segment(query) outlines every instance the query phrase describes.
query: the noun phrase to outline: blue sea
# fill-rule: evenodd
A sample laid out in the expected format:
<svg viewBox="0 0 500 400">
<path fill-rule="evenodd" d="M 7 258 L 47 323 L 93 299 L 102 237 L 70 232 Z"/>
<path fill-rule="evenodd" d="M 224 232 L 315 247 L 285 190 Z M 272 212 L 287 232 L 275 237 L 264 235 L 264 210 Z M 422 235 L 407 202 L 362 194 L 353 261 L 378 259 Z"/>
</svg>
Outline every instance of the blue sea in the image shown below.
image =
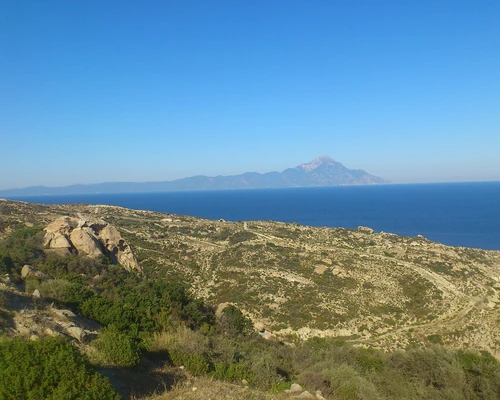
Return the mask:
<svg viewBox="0 0 500 400">
<path fill-rule="evenodd" d="M 470 183 L 409 184 L 302 188 L 175 192 L 72 195 L 17 197 L 15 199 L 47 204 L 59 204 L 76 203 L 117 205 L 129 208 L 188 215 L 212 219 L 239 220 L 270 220 L 299 223 L 304 225 L 355 228 L 361 225 L 370 227 L 377 231 L 391 232 L 399 235 L 414 236 L 420 234 L 431 240 L 449 245 L 500 250 L 500 182 Z"/>
</svg>

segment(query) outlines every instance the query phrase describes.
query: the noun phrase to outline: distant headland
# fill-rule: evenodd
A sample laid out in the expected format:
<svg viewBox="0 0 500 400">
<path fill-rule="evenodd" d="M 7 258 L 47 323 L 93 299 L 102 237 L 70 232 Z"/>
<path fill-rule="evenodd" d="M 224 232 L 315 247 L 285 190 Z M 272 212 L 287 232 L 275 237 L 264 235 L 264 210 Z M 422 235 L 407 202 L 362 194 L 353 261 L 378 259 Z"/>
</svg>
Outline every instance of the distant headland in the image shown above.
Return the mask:
<svg viewBox="0 0 500 400">
<path fill-rule="evenodd" d="M 388 181 L 359 169 L 348 169 L 342 164 L 327 156 L 321 156 L 310 162 L 279 172 L 274 171 L 266 173 L 249 172 L 238 175 L 212 177 L 200 175 L 170 181 L 150 182 L 109 182 L 94 184 L 78 184 L 61 187 L 54 187 L 36 186 L 18 189 L 0 190 L 0 197 L 78 194 L 111 193 L 154 192 L 193 190 L 215 190 L 257 188 L 275 188 L 300 187 L 355 185 L 380 184 L 388 183 Z"/>
</svg>

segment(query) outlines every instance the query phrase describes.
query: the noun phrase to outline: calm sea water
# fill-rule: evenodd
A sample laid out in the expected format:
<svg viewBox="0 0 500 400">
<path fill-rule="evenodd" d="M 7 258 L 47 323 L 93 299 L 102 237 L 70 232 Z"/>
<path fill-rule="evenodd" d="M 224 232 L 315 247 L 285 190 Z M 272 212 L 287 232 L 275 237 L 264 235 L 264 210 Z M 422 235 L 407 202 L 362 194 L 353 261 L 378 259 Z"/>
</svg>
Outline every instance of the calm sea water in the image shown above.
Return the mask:
<svg viewBox="0 0 500 400">
<path fill-rule="evenodd" d="M 500 182 L 475 183 L 415 184 L 401 185 L 355 186 L 311 188 L 205 191 L 145 193 L 38 196 L 15 198 L 27 201 L 48 204 L 78 203 L 119 205 L 123 207 L 189 215 L 212 219 L 222 218 L 230 221 L 247 220 L 270 220 L 299 223 L 303 225 L 355 228 L 361 225 L 370 227 L 376 230 L 410 236 L 422 235 L 431 240 L 450 245 L 500 250 Z"/>
</svg>

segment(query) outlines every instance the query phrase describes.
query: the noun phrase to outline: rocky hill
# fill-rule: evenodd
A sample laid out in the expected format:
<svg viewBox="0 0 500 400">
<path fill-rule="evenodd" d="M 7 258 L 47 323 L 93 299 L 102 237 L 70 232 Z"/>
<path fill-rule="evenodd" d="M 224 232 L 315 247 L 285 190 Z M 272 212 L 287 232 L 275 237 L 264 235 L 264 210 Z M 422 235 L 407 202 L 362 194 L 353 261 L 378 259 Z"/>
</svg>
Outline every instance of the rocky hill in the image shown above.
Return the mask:
<svg viewBox="0 0 500 400">
<path fill-rule="evenodd" d="M 312 161 L 293 168 L 289 168 L 281 172 L 273 172 L 263 173 L 249 172 L 238 175 L 209 177 L 201 175 L 179 179 L 173 181 L 153 182 L 112 182 L 84 185 L 73 185 L 62 187 L 48 187 L 40 186 L 21 189 L 0 190 L 0 196 L 6 197 L 17 196 L 46 195 L 75 194 L 110 193 L 151 192 L 190 190 L 213 190 L 259 188 L 274 188 L 297 187 L 353 185 L 389 183 L 385 180 L 369 174 L 362 170 L 349 169 L 340 163 L 327 156 L 321 156 Z"/>
<path fill-rule="evenodd" d="M 291 343 L 301 338 L 317 337 L 336 337 L 360 346 L 376 347 L 388 350 L 437 343 L 457 348 L 484 349 L 500 358 L 500 329 L 498 325 L 500 278 L 500 252 L 448 246 L 432 242 L 423 237 L 402 237 L 387 233 L 375 233 L 365 226 L 354 230 L 320 228 L 266 221 L 226 222 L 107 206 L 68 205 L 60 206 L 38 205 L 20 202 L 0 201 L 0 235 L 5 236 L 19 224 L 49 227 L 57 221 L 97 221 L 114 226 L 134 252 L 145 276 L 159 280 L 181 279 L 189 285 L 193 293 L 215 307 L 233 304 L 243 311 L 263 337 L 276 338 Z"/>
</svg>

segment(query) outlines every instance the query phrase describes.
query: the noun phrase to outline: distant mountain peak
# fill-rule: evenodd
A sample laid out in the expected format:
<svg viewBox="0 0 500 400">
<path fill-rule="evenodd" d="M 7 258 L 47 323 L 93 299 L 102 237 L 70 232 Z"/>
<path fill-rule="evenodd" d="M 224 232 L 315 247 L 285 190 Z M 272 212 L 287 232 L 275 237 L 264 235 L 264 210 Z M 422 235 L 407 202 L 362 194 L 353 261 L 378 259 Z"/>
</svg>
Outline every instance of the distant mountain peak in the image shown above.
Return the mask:
<svg viewBox="0 0 500 400">
<path fill-rule="evenodd" d="M 369 174 L 363 170 L 350 169 L 326 155 L 322 155 L 310 162 L 278 172 L 258 173 L 254 172 L 228 176 L 209 176 L 199 175 L 170 181 L 148 182 L 112 182 L 84 185 L 74 185 L 58 188 L 42 187 L 44 186 L 10 190 L 0 190 L 0 197 L 43 195 L 107 193 L 154 192 L 189 190 L 215 190 L 257 188 L 313 187 L 318 186 L 359 185 L 388 183 L 383 179 Z"/>
<path fill-rule="evenodd" d="M 321 155 L 312 161 L 308 163 L 301 164 L 299 167 L 309 172 L 314 170 L 321 166 L 333 164 L 337 163 L 337 162 L 327 155 Z"/>
</svg>

